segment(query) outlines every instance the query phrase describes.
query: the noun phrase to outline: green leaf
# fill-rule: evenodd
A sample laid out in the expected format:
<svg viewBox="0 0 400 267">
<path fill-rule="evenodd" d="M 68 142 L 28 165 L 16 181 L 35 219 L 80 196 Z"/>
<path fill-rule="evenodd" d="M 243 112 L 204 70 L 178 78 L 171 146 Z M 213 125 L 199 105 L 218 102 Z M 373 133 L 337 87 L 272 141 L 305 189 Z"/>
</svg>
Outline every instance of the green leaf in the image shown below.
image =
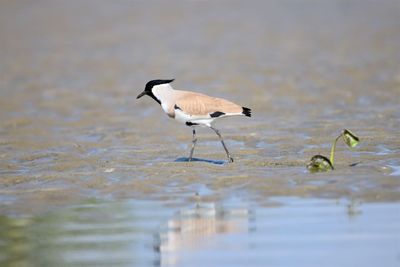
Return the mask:
<svg viewBox="0 0 400 267">
<path fill-rule="evenodd" d="M 320 155 L 316 155 L 312 157 L 307 165 L 307 169 L 311 172 L 324 172 L 329 171 L 334 169 L 334 168 L 330 161 L 327 157 Z"/>
<path fill-rule="evenodd" d="M 349 131 L 350 130 L 344 129 L 342 134 L 344 142 L 350 147 L 352 148 L 358 145 L 359 141 L 359 138 L 351 132 Z"/>
</svg>

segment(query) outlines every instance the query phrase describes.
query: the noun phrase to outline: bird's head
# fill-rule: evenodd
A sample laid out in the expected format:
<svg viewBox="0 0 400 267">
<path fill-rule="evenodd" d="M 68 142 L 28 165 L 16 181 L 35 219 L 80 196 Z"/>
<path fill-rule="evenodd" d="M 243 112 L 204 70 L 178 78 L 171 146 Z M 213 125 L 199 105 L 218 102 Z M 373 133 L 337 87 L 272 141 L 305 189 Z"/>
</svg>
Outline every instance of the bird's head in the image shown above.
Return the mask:
<svg viewBox="0 0 400 267">
<path fill-rule="evenodd" d="M 140 93 L 137 97 L 137 99 L 141 98 L 142 96 L 147 95 L 154 99 L 156 101 L 160 104 L 162 104 L 161 103 L 160 99 L 157 98 L 153 90 L 160 85 L 168 84 L 174 81 L 174 79 L 166 80 L 156 79 L 158 80 L 152 80 L 148 82 L 147 83 L 143 92 Z"/>
</svg>

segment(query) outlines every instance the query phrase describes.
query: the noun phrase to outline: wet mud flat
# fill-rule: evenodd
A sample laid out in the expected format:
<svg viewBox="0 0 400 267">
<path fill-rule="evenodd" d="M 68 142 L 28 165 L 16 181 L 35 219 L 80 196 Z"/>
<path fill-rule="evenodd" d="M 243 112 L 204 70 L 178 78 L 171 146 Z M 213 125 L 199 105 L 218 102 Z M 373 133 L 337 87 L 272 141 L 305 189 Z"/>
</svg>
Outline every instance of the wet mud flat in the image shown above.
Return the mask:
<svg viewBox="0 0 400 267">
<path fill-rule="evenodd" d="M 254 7 L 234 1 L 232 10 L 223 17 L 216 16 L 224 7 L 224 2 L 183 4 L 103 3 L 93 9 L 93 3 L 54 3 L 45 1 L 35 5 L 23 1 L 2 3 L 0 34 L 5 37 L 1 45 L 1 73 L 0 184 L 1 212 L 8 213 L 28 212 L 54 205 L 72 203 L 88 197 L 105 199 L 139 197 L 165 198 L 190 196 L 196 192 L 196 184 L 209 186 L 218 198 L 222 192 L 235 191 L 263 199 L 272 196 L 354 197 L 369 201 L 398 201 L 400 196 L 398 174 L 400 149 L 399 128 L 399 21 L 397 17 L 398 2 L 386 1 L 379 3 L 355 1 L 347 5 L 339 2 L 318 4 L 282 2 L 257 3 Z M 235 158 L 235 163 L 221 166 L 204 161 L 188 163 L 178 161 L 189 153 L 191 130 L 168 119 L 151 99 L 138 102 L 134 98 L 148 79 L 167 76 L 178 78 L 173 85 L 179 89 L 189 89 L 227 98 L 253 108 L 253 118 L 226 119 L 217 124 Z M 328 154 L 331 142 L 342 128 L 349 128 L 361 137 L 361 146 L 352 151 L 338 147 L 337 170 L 331 173 L 312 175 L 305 171 L 306 162 L 314 154 Z M 207 160 L 225 160 L 221 146 L 212 132 L 200 128 L 198 146 L 195 157 Z M 162 46 L 155 38 L 165 38 Z M 248 20 L 238 20 L 239 13 Z M 154 12 L 151 20 L 145 15 Z M 193 16 L 173 16 L 181 13 Z M 275 14 L 288 14 L 284 18 Z"/>
<path fill-rule="evenodd" d="M 44 1 L 33 3 L 26 1 L 7 1 L 0 3 L 0 136 L 0 210 L 3 234 L 14 223 L 30 231 L 50 216 L 69 223 L 64 214 L 94 202 L 95 210 L 111 204 L 115 217 L 120 211 L 113 204 L 133 208 L 135 201 L 151 201 L 150 207 L 163 214 L 146 233 L 156 233 L 164 222 L 179 211 L 198 205 L 220 206 L 234 198 L 240 199 L 239 205 L 252 206 L 255 214 L 267 212 L 271 206 L 284 210 L 303 201 L 319 199 L 317 205 L 344 201 L 341 210 L 353 203 L 365 208 L 383 205 L 382 212 L 396 213 L 400 197 L 400 21 L 398 17 L 399 5 L 398 1 L 327 1 L 319 2 L 305 1 L 254 1 L 252 5 L 239 1 L 160 2 Z M 199 128 L 194 162 L 184 162 L 190 150 L 191 129 L 169 119 L 152 99 L 134 99 L 148 80 L 156 78 L 176 78 L 173 84 L 176 89 L 191 90 L 226 98 L 253 109 L 253 117 L 220 120 L 217 124 L 235 160 L 234 164 L 226 164 L 224 151 L 213 131 Z M 334 172 L 311 174 L 304 167 L 314 154 L 328 155 L 332 141 L 346 127 L 361 137 L 360 145 L 350 151 L 343 143 L 338 144 Z M 222 226 L 229 230 L 250 227 L 247 223 Z M 398 240 L 398 229 L 390 226 L 386 225 L 392 232 L 394 241 Z M 371 208 L 371 217 L 358 217 L 368 220 L 381 212 Z M 8 237 L 2 236 L 4 247 L 11 247 Z M 274 206 L 276 198 L 292 199 Z M 96 227 L 93 221 L 88 221 L 86 232 Z M 370 249 L 382 239 L 369 239 Z M 106 215 L 111 225 L 118 218 Z M 84 211 L 70 216 L 87 216 Z M 139 210 L 147 210 L 148 205 L 138 206 Z M 390 246 L 386 242 L 379 254 Z M 206 218 L 206 224 L 216 224 Z"/>
</svg>

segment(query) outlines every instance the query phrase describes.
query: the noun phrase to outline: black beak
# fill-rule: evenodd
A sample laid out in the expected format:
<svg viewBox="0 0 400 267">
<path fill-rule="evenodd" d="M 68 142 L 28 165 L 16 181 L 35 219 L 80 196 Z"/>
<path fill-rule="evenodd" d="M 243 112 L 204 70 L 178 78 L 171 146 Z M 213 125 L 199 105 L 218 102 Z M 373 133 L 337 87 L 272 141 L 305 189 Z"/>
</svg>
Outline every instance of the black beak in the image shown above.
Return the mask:
<svg viewBox="0 0 400 267">
<path fill-rule="evenodd" d="M 138 99 L 147 94 L 146 91 L 144 91 L 138 95 L 137 98 Z"/>
</svg>

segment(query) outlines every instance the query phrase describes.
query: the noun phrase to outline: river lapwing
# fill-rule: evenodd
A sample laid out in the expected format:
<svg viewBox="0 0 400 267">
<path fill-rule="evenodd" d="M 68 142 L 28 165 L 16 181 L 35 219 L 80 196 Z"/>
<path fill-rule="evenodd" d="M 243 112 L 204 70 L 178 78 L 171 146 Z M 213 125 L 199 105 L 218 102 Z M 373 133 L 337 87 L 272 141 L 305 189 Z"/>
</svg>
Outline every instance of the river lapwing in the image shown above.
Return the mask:
<svg viewBox="0 0 400 267">
<path fill-rule="evenodd" d="M 231 157 L 229 152 L 219 131 L 212 126 L 213 121 L 218 118 L 234 116 L 244 116 L 251 117 L 251 109 L 236 104 L 225 99 L 208 96 L 200 93 L 187 91 L 176 90 L 172 88 L 171 84 L 175 79 L 165 80 L 158 79 L 147 82 L 144 91 L 137 96 L 138 99 L 145 95 L 148 95 L 161 105 L 164 112 L 170 117 L 192 128 L 193 136 L 191 149 L 188 161 L 191 161 L 197 140 L 195 128 L 197 126 L 209 127 L 217 134 L 227 155 L 229 162 L 233 162 L 233 158 Z"/>
</svg>

